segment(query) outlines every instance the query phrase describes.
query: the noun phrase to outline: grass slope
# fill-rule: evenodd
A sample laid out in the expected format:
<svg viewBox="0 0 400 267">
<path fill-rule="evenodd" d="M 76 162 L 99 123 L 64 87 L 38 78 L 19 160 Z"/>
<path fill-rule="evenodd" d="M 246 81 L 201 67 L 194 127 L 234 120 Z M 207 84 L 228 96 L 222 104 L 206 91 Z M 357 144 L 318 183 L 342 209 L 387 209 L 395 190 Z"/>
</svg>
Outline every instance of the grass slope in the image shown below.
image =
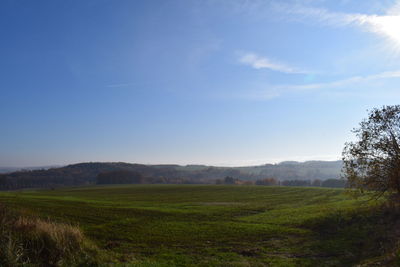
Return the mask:
<svg viewBox="0 0 400 267">
<path fill-rule="evenodd" d="M 142 266 L 329 266 L 350 266 L 385 253 L 385 246 L 381 244 L 382 234 L 388 232 L 388 225 L 382 222 L 384 215 L 371 211 L 371 204 L 366 204 L 361 200 L 350 199 L 339 189 L 246 186 L 187 185 L 128 185 L 124 186 L 103 186 L 15 192 L 0 192 L 0 201 L 10 206 L 23 209 L 43 217 L 50 217 L 54 220 L 79 225 L 86 235 L 117 262 L 124 262 Z"/>
</svg>

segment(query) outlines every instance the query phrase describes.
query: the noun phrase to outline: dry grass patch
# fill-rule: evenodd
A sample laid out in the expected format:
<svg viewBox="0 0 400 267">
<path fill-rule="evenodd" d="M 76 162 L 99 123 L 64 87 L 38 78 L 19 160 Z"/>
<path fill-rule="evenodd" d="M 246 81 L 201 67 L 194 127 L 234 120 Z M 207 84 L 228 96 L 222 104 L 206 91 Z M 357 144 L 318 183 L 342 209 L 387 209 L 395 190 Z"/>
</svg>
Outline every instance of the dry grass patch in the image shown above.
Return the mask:
<svg viewBox="0 0 400 267">
<path fill-rule="evenodd" d="M 37 266 L 64 266 L 72 264 L 97 265 L 96 260 L 97 249 L 88 242 L 79 228 L 68 224 L 57 223 L 29 216 L 23 216 L 13 211 L 8 210 L 4 206 L 0 206 L 0 266 L 20 266 L 24 265 Z"/>
</svg>

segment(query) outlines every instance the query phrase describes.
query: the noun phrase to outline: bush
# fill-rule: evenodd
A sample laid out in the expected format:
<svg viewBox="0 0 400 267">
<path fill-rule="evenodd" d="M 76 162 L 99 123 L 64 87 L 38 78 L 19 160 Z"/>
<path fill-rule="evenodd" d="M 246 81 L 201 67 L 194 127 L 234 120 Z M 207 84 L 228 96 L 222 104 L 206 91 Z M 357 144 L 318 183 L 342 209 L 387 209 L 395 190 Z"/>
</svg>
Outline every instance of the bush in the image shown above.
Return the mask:
<svg viewBox="0 0 400 267">
<path fill-rule="evenodd" d="M 278 180 L 277 180 L 274 178 L 264 178 L 266 179 L 258 180 L 254 183 L 257 185 L 262 185 L 271 186 L 278 185 Z"/>
<path fill-rule="evenodd" d="M 237 180 L 237 179 L 234 178 L 229 176 L 226 176 L 224 179 L 224 184 L 235 184 Z"/>
<path fill-rule="evenodd" d="M 311 186 L 311 181 L 309 180 L 285 180 L 281 182 L 281 185 L 286 186 Z"/>
<path fill-rule="evenodd" d="M 23 216 L 15 212 L 8 210 L 4 206 L 0 206 L 0 266 L 56 266 L 77 265 L 81 264 L 85 266 L 91 265 L 93 266 L 97 265 L 96 256 L 97 258 L 97 251 L 95 247 L 91 246 L 85 238 L 80 229 L 71 225 L 58 223 L 42 220 L 38 218 Z"/>
<path fill-rule="evenodd" d="M 323 181 L 321 186 L 324 187 L 341 188 L 345 188 L 346 186 L 346 180 L 340 179 L 328 179 L 324 181 Z"/>
</svg>

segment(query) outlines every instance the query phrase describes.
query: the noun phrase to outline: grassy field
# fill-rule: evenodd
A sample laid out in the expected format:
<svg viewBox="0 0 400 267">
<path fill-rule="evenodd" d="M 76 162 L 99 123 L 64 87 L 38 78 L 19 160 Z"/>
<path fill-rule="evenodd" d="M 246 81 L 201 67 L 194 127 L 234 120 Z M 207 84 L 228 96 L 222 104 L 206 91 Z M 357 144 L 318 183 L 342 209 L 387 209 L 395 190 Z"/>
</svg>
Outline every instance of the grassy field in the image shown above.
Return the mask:
<svg viewBox="0 0 400 267">
<path fill-rule="evenodd" d="M 385 253 L 383 234 L 388 232 L 387 224 L 383 223 L 384 215 L 374 211 L 373 204 L 360 200 L 351 199 L 340 189 L 247 186 L 187 185 L 131 185 L 127 186 L 103 186 L 0 193 L 0 203 L 58 221 L 79 225 L 83 231 L 112 261 L 141 266 L 350 266 L 376 258 Z"/>
</svg>

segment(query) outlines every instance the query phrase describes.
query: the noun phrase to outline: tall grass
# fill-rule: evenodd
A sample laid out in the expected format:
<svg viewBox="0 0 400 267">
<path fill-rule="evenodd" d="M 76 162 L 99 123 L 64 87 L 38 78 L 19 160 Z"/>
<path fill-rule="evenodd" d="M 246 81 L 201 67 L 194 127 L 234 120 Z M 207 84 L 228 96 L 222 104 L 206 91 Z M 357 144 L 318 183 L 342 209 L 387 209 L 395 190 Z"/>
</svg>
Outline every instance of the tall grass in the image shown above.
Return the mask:
<svg viewBox="0 0 400 267">
<path fill-rule="evenodd" d="M 0 266 L 56 266 L 79 265 L 86 266 L 91 265 L 93 266 L 98 265 L 96 258 L 97 251 L 95 247 L 90 245 L 79 228 L 68 224 L 57 223 L 30 216 L 23 216 L 0 205 Z"/>
</svg>

